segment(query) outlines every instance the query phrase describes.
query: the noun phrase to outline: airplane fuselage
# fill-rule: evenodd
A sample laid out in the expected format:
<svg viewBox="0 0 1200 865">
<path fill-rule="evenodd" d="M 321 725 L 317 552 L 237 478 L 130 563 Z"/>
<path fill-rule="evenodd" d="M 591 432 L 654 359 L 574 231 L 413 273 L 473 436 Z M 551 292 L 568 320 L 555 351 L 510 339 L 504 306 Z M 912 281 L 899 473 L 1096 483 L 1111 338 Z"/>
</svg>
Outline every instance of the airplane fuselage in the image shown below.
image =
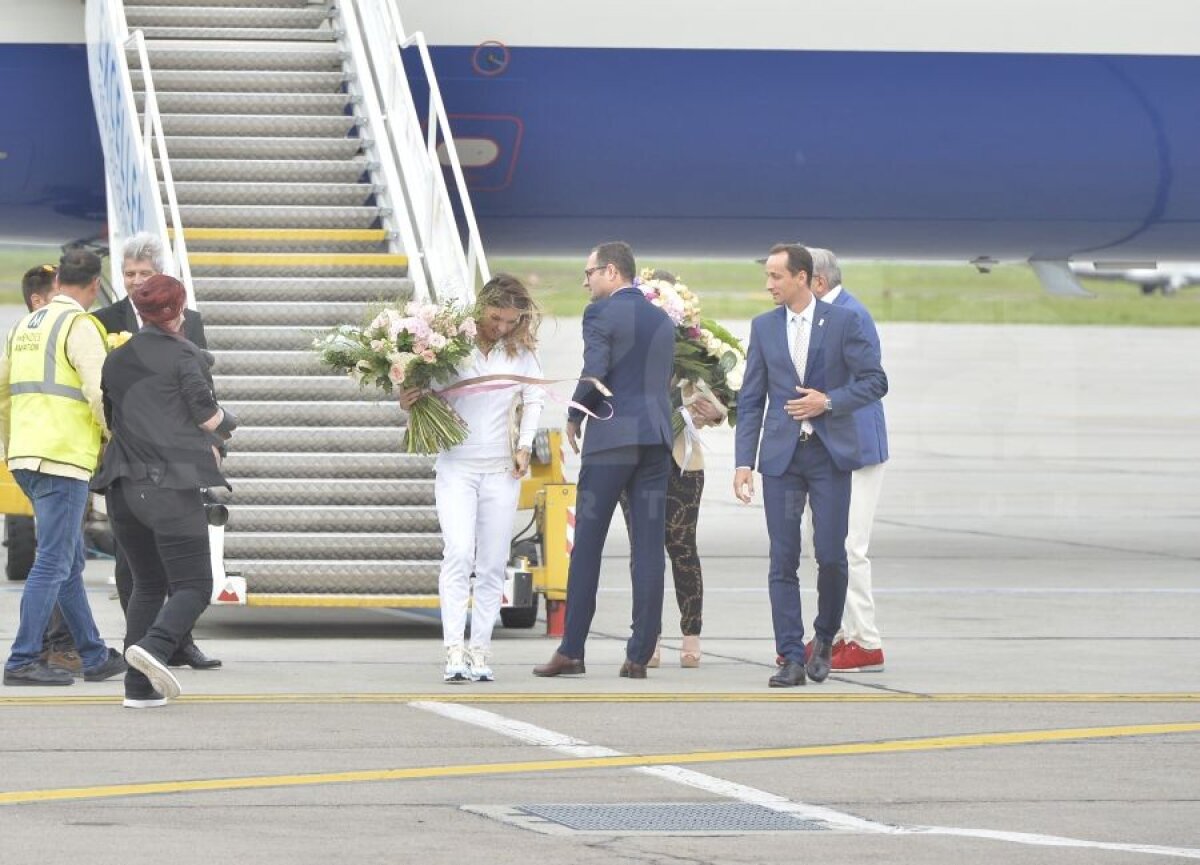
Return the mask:
<svg viewBox="0 0 1200 865">
<path fill-rule="evenodd" d="M 426 31 L 453 128 L 468 159 L 467 175 L 488 250 L 516 253 L 578 252 L 600 239 L 622 236 L 648 252 L 747 256 L 775 240 L 802 239 L 852 256 L 963 259 L 1144 259 L 1194 258 L 1200 223 L 1200 113 L 1194 109 L 1200 69 L 1187 0 L 1147 4 L 1133 20 L 1066 0 L 970 4 L 925 0 L 904 6 L 756 0 L 709 13 L 703 3 L 617 1 L 587 15 L 544 0 L 497 3 L 400 0 L 405 27 Z M 79 16 L 75 31 L 62 25 L 58 44 L 40 41 L 31 9 L 0 48 L 0 68 L 21 85 L 0 91 L 0 238 L 44 238 L 96 234 L 104 217 L 104 180 L 88 85 L 78 0 L 52 0 L 36 7 Z"/>
</svg>

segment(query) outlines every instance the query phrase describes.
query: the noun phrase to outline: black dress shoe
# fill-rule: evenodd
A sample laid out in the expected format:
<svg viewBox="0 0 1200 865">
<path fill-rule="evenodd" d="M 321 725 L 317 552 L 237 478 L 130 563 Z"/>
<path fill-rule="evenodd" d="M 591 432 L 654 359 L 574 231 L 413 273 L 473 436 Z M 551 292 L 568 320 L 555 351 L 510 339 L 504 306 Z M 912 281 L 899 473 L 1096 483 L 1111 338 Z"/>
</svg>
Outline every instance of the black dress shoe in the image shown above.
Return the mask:
<svg viewBox="0 0 1200 865">
<path fill-rule="evenodd" d="M 179 647 L 168 662 L 168 666 L 178 667 L 187 666 L 197 670 L 205 670 L 221 668 L 223 662 L 219 659 L 211 658 L 204 654 L 196 644 L 192 643 L 186 646 Z"/>
<path fill-rule="evenodd" d="M 572 659 L 556 651 L 548 663 L 533 667 L 533 675 L 541 677 L 553 677 L 561 675 L 583 675 L 586 671 L 583 659 Z"/>
<path fill-rule="evenodd" d="M 791 687 L 802 686 L 806 684 L 805 665 L 799 661 L 791 660 L 786 660 L 770 678 L 768 683 L 770 687 Z"/>
<path fill-rule="evenodd" d="M 620 670 L 620 677 L 635 679 L 647 679 L 646 665 L 637 663 L 627 659 L 623 664 Z"/>
<path fill-rule="evenodd" d="M 832 651 L 832 645 L 819 637 L 814 637 L 811 644 L 812 650 L 808 657 L 805 668 L 809 678 L 818 683 L 825 681 L 831 671 Z"/>
</svg>

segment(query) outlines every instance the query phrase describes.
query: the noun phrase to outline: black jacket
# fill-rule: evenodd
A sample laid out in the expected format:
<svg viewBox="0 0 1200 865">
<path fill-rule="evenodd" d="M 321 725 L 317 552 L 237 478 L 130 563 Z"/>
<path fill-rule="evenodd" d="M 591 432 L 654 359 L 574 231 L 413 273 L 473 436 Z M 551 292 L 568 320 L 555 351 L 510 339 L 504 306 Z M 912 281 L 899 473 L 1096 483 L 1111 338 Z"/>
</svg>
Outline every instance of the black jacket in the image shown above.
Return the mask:
<svg viewBox="0 0 1200 865">
<path fill-rule="evenodd" d="M 105 490 L 118 478 L 125 477 L 177 490 L 228 485 L 211 450 L 218 438 L 197 426 L 211 418 L 218 409 L 204 352 L 192 343 L 148 324 L 125 344 L 108 355 L 103 366 L 101 382 L 105 415 L 112 437 L 103 454 L 101 467 L 92 483 L 93 490 Z"/>
<path fill-rule="evenodd" d="M 139 332 L 138 321 L 130 299 L 126 297 L 91 314 L 101 323 L 110 334 L 126 331 L 133 333 Z M 202 349 L 207 349 L 207 344 L 202 317 L 199 311 L 190 309 L 185 312 L 183 333 L 186 338 Z"/>
</svg>

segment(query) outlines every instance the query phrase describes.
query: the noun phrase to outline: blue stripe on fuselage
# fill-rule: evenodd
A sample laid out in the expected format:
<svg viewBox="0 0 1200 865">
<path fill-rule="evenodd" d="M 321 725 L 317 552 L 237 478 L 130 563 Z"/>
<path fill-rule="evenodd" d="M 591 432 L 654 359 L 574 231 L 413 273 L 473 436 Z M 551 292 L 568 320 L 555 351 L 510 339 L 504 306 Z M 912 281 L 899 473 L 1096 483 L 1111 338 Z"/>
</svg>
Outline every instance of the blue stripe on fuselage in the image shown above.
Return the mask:
<svg viewBox="0 0 1200 865">
<path fill-rule="evenodd" d="M 106 218 L 105 190 L 102 152 L 89 88 L 86 46 L 81 44 L 0 44 L 0 133 L 0 205 L 0 239 L 61 242 L 92 237 L 101 230 Z"/>
<path fill-rule="evenodd" d="M 488 78 L 473 71 L 470 48 L 434 48 L 436 66 L 450 114 L 473 116 L 454 125 L 480 135 L 481 115 L 522 127 L 509 185 L 496 189 L 497 170 L 489 166 L 473 199 L 484 224 L 486 241 L 502 247 L 586 246 L 597 238 L 620 235 L 651 247 L 698 253 L 743 253 L 775 240 L 802 237 L 857 255 L 1065 255 L 1088 248 L 1160 256 L 1192 247 L 1200 231 L 1200 113 L 1195 110 L 1200 58 L 1066 55 L 513 48 L 505 72 Z"/>
</svg>

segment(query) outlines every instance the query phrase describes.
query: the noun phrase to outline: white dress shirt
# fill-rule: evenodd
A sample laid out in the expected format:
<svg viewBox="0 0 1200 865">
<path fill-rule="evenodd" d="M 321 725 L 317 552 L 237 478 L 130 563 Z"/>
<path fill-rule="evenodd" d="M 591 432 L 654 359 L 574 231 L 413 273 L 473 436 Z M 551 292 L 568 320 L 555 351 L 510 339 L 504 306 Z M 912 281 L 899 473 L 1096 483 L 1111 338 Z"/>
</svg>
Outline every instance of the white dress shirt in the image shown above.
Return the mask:
<svg viewBox="0 0 1200 865">
<path fill-rule="evenodd" d="M 816 296 L 812 295 L 809 303 L 801 312 L 797 313 L 789 309 L 788 314 L 787 331 L 789 355 L 793 352 L 798 337 L 802 328 L 807 337 L 806 344 L 811 345 L 811 334 L 816 304 Z M 801 422 L 801 430 L 808 435 L 813 433 L 812 423 L 806 419 Z M 807 378 L 810 371 L 805 368 L 805 378 Z M 799 392 L 795 396 L 800 397 Z"/>
</svg>

